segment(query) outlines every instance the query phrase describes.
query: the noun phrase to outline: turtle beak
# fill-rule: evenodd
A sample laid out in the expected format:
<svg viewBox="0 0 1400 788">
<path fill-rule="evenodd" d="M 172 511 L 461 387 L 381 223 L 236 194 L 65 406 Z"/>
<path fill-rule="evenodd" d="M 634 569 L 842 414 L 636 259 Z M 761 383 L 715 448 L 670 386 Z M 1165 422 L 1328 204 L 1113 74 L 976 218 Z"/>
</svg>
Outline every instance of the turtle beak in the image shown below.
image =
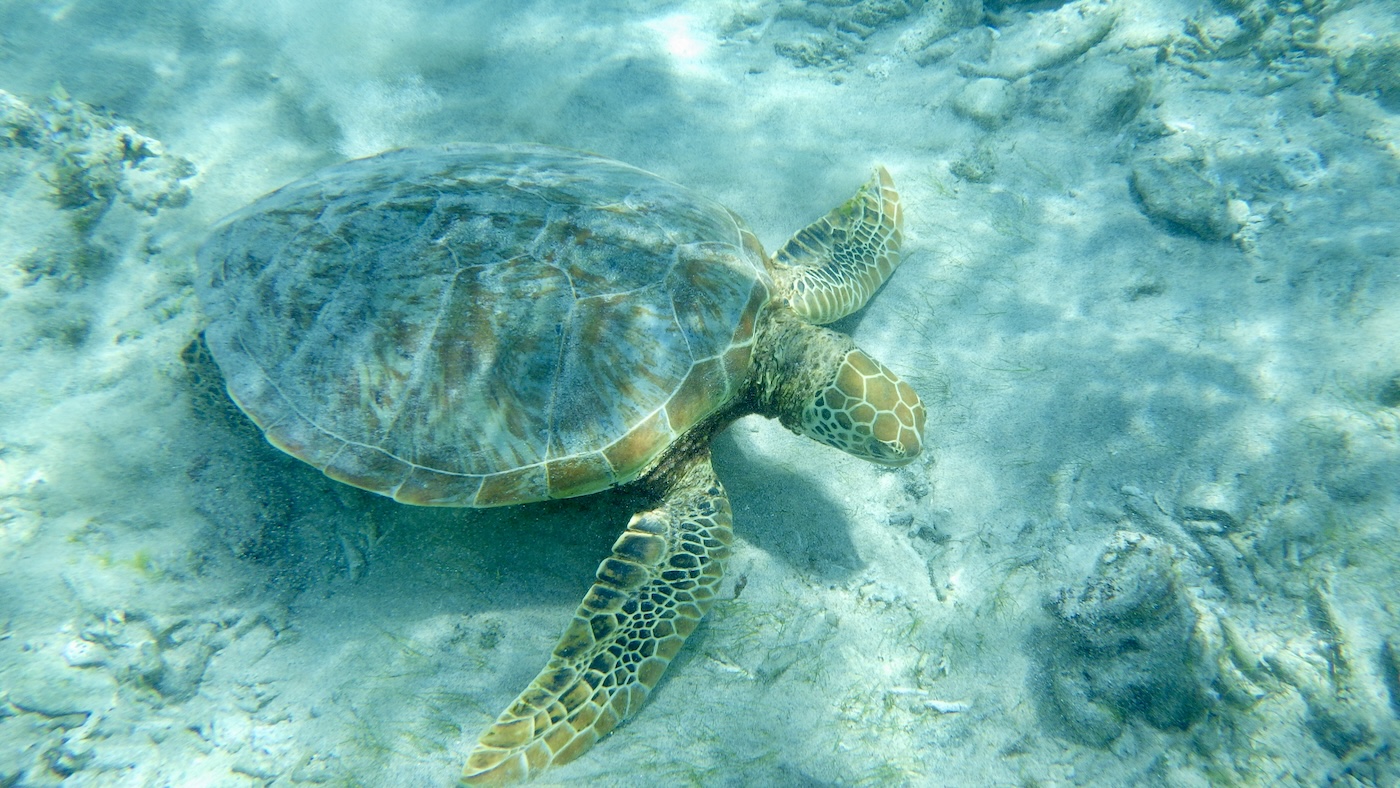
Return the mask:
<svg viewBox="0 0 1400 788">
<path fill-rule="evenodd" d="M 898 467 L 906 465 L 913 461 L 921 451 L 921 442 L 916 441 L 912 449 L 903 445 L 892 445 L 872 438 L 867 445 L 865 455 L 868 460 L 883 466 L 892 467 Z"/>
</svg>

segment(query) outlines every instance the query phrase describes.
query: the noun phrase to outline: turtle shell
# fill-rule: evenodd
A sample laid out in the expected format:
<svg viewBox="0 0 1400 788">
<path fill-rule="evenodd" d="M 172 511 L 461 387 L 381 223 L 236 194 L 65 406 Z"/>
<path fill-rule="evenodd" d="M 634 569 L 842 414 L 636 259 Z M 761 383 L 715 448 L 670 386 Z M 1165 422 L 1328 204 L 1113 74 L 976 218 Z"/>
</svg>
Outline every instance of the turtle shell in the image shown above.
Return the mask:
<svg viewBox="0 0 1400 788">
<path fill-rule="evenodd" d="M 221 222 L 198 252 L 198 290 L 210 319 L 205 338 L 235 401 L 263 430 L 270 442 L 341 481 L 417 505 L 491 506 L 586 494 L 637 478 L 674 440 L 731 399 L 749 374 L 756 321 L 772 289 L 760 246 L 741 221 L 725 208 L 653 175 L 605 158 L 547 146 L 458 145 L 400 150 L 332 166 L 264 197 Z"/>
</svg>

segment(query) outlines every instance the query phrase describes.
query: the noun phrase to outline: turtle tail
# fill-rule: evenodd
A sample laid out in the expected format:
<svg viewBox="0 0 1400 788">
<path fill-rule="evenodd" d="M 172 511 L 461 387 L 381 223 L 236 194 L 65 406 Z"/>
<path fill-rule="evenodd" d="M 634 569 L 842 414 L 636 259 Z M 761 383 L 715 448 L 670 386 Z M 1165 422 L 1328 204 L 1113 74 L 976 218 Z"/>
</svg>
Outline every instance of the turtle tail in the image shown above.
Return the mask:
<svg viewBox="0 0 1400 788">
<path fill-rule="evenodd" d="M 462 785 L 499 785 L 523 781 L 550 767 L 571 761 L 590 749 L 598 740 L 639 709 L 675 655 L 713 603 L 730 550 L 732 517 L 728 500 L 704 452 L 676 474 L 672 485 L 657 508 L 634 515 L 609 556 L 601 563 L 594 582 L 539 675 L 481 735 L 467 762 L 461 781 Z"/>
</svg>

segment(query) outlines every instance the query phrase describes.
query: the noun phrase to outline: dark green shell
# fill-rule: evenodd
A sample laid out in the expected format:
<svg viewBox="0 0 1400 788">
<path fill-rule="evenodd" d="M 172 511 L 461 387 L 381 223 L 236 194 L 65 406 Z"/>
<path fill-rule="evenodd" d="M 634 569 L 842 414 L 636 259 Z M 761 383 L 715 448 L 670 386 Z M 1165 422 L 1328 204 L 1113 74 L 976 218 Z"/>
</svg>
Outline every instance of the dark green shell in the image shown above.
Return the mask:
<svg viewBox="0 0 1400 788">
<path fill-rule="evenodd" d="M 728 401 L 748 376 L 756 320 L 770 297 L 762 249 L 730 211 L 651 174 L 605 158 L 543 146 L 452 145 L 400 150 L 333 166 L 283 188 L 222 221 L 199 252 L 199 292 L 211 321 L 205 336 L 235 400 L 262 428 L 271 442 L 335 478 L 413 504 L 488 506 L 584 494 L 634 479 L 678 436 Z"/>
</svg>

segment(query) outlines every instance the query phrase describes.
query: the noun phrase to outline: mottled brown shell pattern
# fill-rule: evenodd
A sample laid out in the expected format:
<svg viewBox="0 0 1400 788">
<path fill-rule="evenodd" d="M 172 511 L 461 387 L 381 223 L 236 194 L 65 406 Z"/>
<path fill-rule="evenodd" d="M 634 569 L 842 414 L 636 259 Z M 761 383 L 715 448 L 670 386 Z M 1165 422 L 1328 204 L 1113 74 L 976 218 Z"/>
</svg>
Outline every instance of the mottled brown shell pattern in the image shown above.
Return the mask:
<svg viewBox="0 0 1400 788">
<path fill-rule="evenodd" d="M 634 479 L 674 439 L 729 400 L 748 375 L 756 320 L 770 300 L 771 286 L 756 240 L 730 211 L 655 176 L 608 159 L 544 146 L 454 145 L 395 151 L 329 168 L 269 195 L 222 222 L 200 252 L 200 294 L 212 319 L 205 336 L 236 401 L 262 428 L 271 442 L 339 480 L 418 505 L 493 506 L 586 494 Z"/>
</svg>

